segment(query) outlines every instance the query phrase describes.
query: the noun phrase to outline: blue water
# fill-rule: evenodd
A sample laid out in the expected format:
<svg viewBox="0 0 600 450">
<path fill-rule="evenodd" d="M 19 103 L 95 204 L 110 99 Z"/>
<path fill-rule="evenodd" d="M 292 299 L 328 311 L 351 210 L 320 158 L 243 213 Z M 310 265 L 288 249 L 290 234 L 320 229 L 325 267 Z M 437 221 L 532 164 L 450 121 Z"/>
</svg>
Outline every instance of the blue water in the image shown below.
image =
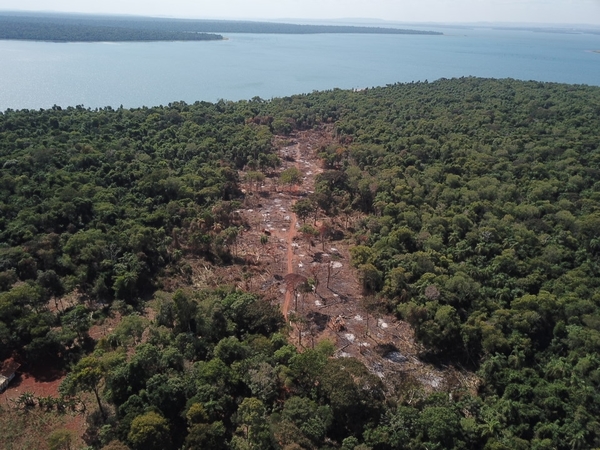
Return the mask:
<svg viewBox="0 0 600 450">
<path fill-rule="evenodd" d="M 248 99 L 259 95 L 263 99 L 334 88 L 362 88 L 400 82 L 467 76 L 494 77 L 600 85 L 600 52 L 600 35 L 536 33 L 527 31 L 504 31 L 483 29 L 442 29 L 444 36 L 380 35 L 228 35 L 228 40 L 219 42 L 93 43 L 57 43 L 14 41 L 0 41 L 0 110 L 49 108 L 54 105 L 66 106 L 83 105 L 87 107 L 120 106 L 131 107 L 159 105 L 181 100 L 185 102 Z"/>
</svg>

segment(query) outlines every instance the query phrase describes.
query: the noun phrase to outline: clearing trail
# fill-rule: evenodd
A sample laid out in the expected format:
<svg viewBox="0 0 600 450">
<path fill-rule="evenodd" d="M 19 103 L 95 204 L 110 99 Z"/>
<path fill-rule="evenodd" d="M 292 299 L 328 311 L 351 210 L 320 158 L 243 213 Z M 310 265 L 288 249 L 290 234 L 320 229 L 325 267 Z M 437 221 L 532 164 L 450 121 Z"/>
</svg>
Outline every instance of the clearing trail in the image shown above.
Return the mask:
<svg viewBox="0 0 600 450">
<path fill-rule="evenodd" d="M 299 349 L 310 348 L 323 339 L 331 340 L 336 347 L 335 357 L 354 357 L 362 361 L 369 370 L 387 381 L 388 385 L 402 384 L 408 379 L 414 380 L 428 390 L 444 390 L 453 386 L 472 387 L 477 384 L 477 378 L 457 369 L 440 370 L 417 359 L 420 349 L 409 324 L 381 311 L 367 311 L 358 272 L 351 264 L 350 252 L 352 232 L 362 218 L 358 213 L 349 218 L 319 216 L 309 222 L 316 227 L 324 224 L 334 232 L 317 244 L 315 238 L 298 232 L 302 225 L 292 210 L 293 203 L 314 193 L 316 176 L 324 171 L 318 153 L 321 147 L 335 143 L 331 127 L 325 126 L 318 129 L 295 132 L 291 136 L 277 137 L 274 141 L 282 161 L 280 172 L 291 167 L 297 167 L 303 174 L 302 184 L 291 188 L 278 185 L 278 173 L 268 176 L 260 188 L 245 185 L 247 195 L 241 213 L 250 228 L 241 235 L 239 253 L 249 263 L 237 272 L 231 266 L 219 273 L 221 283 L 235 283 L 239 288 L 254 292 L 279 305 L 290 330 L 290 339 Z M 288 280 L 312 279 L 315 287 L 312 292 L 300 292 L 291 288 L 286 282 L 286 275 Z"/>
</svg>

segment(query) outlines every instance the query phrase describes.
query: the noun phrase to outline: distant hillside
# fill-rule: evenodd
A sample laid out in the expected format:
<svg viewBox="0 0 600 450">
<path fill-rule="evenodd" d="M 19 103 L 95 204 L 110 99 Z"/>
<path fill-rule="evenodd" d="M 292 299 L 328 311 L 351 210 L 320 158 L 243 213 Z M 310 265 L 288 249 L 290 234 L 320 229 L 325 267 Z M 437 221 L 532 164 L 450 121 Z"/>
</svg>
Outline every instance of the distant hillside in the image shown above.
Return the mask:
<svg viewBox="0 0 600 450">
<path fill-rule="evenodd" d="M 0 39 L 49 41 L 64 42 L 89 42 L 108 41 L 112 42 L 127 41 L 189 41 L 222 40 L 222 35 L 192 32 L 173 31 L 149 28 L 145 29 L 98 25 L 67 23 L 61 23 L 52 21 L 30 20 L 24 20 L 20 18 L 0 16 Z"/>
<path fill-rule="evenodd" d="M 248 33 L 291 34 L 342 33 L 351 34 L 397 34 L 442 35 L 438 32 L 403 29 L 357 26 L 305 25 L 266 22 L 220 21 L 152 18 L 146 17 L 104 16 L 26 13 L 1 13 L 0 18 L 0 39 L 16 39 L 62 41 L 139 41 L 162 40 L 209 40 L 222 39 L 222 36 L 208 33 Z"/>
</svg>

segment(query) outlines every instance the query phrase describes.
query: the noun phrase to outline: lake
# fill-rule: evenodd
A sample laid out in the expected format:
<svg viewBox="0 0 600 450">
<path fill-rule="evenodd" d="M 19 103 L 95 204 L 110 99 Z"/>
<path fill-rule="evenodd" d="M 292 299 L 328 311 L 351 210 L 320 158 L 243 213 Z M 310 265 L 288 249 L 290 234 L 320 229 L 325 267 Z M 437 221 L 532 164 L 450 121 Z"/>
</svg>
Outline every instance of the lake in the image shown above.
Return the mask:
<svg viewBox="0 0 600 450">
<path fill-rule="evenodd" d="M 0 110 L 49 108 L 53 106 L 118 107 L 133 107 L 159 105 L 181 100 L 186 102 L 248 99 L 257 96 L 269 98 L 335 88 L 361 88 L 401 82 L 420 81 L 465 76 L 494 77 L 600 85 L 600 52 L 600 35 L 543 33 L 530 31 L 428 27 L 427 29 L 444 32 L 445 36 L 324 34 L 316 35 L 269 35 L 229 34 L 226 41 L 212 42 L 93 43 L 59 43 L 16 41 L 0 41 Z"/>
</svg>

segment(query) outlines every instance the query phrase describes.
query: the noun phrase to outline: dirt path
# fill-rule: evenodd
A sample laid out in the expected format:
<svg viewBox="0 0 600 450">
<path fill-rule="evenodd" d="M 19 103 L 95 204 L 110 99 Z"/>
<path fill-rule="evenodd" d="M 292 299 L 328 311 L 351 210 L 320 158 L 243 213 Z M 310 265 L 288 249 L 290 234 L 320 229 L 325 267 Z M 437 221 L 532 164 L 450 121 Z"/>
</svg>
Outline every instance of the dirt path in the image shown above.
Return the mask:
<svg viewBox="0 0 600 450">
<path fill-rule="evenodd" d="M 298 220 L 296 214 L 290 209 L 290 224 L 289 229 L 285 236 L 287 247 L 286 262 L 287 260 L 287 271 L 286 275 L 294 273 L 294 240 L 297 235 L 297 228 Z M 293 293 L 290 289 L 286 289 L 284 301 L 282 308 L 282 313 L 287 322 Z M 296 161 L 294 166 L 300 170 L 303 170 L 299 166 L 299 161 L 301 157 L 300 143 L 295 143 L 295 155 Z M 314 190 L 314 184 L 310 186 L 304 186 L 304 189 Z M 298 186 L 293 186 L 292 192 L 298 193 Z M 291 203 L 291 207 L 296 201 L 295 199 Z"/>
<path fill-rule="evenodd" d="M 291 218 L 290 227 L 288 232 L 286 236 L 287 246 L 287 274 L 294 273 L 293 258 L 294 252 L 293 241 L 297 234 L 296 228 L 297 220 L 296 214 L 291 213 Z M 287 321 L 293 295 L 292 291 L 289 289 L 287 289 L 285 295 L 284 302 L 282 306 L 282 313 L 284 317 Z"/>
</svg>

